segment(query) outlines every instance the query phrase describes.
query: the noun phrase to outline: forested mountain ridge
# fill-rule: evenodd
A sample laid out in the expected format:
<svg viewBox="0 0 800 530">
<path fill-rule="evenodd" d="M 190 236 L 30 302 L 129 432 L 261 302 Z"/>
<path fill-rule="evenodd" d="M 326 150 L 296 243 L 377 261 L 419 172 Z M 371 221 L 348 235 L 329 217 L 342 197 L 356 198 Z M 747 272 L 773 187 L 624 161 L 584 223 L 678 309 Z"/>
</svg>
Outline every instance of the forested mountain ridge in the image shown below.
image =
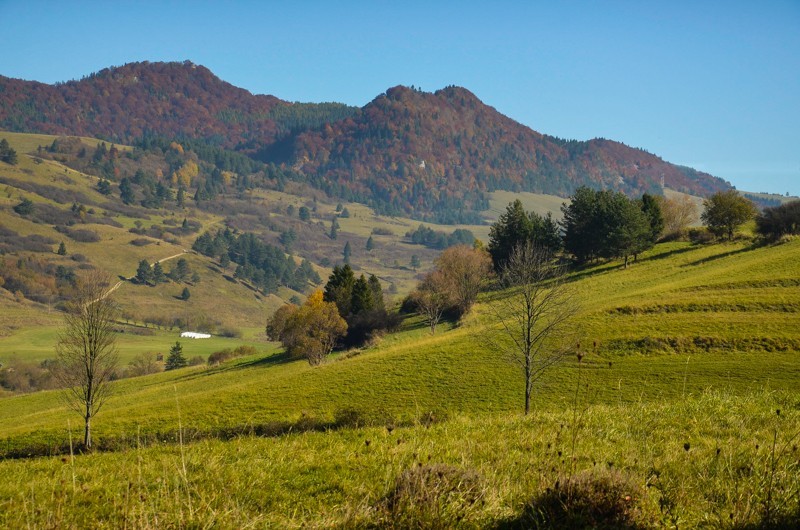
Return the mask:
<svg viewBox="0 0 800 530">
<path fill-rule="evenodd" d="M 444 222 L 480 222 L 477 212 L 488 207 L 487 193 L 496 190 L 527 191 L 567 196 L 580 186 L 621 191 L 633 197 L 645 192 L 660 193 L 661 186 L 702 196 L 730 187 L 729 183 L 707 174 L 668 163 L 654 155 L 610 140 L 569 141 L 542 134 L 506 117 L 463 88 L 452 86 L 430 93 L 402 86 L 391 88 L 360 109 L 337 103 L 306 104 L 288 103 L 272 96 L 256 95 L 218 79 L 208 68 L 190 63 L 133 63 L 103 70 L 80 80 L 52 85 L 0 77 L 0 128 L 16 131 L 88 135 L 131 144 L 145 136 L 172 139 L 194 139 L 241 152 L 267 163 L 283 164 L 295 170 L 295 176 L 334 196 L 365 203 L 382 213 L 407 215 Z"/>
<path fill-rule="evenodd" d="M 187 62 L 142 62 L 104 69 L 81 79 L 52 85 L 0 76 L 0 127 L 13 131 L 98 137 L 121 143 L 132 143 L 146 135 L 174 138 L 190 138 L 203 139 L 235 150 L 254 151 L 296 130 L 357 112 L 356 108 L 338 104 L 291 104 L 270 95 L 256 95 L 221 80 L 205 67 Z"/>
<path fill-rule="evenodd" d="M 704 173 L 670 164 L 650 153 L 609 140 L 567 141 L 541 134 L 501 114 L 466 89 L 452 86 L 430 94 L 398 85 L 377 97 L 353 117 L 297 136 L 292 155 L 297 168 L 333 194 L 353 193 L 352 198 L 372 197 L 376 207 L 389 213 L 404 212 L 418 213 L 462 208 L 467 212 L 486 208 L 484 192 L 497 190 L 526 191 L 567 196 L 582 184 L 597 189 L 614 189 L 635 197 L 647 192 L 660 194 L 662 176 L 664 186 L 697 195 L 704 195 L 730 187 L 725 181 Z"/>
</svg>

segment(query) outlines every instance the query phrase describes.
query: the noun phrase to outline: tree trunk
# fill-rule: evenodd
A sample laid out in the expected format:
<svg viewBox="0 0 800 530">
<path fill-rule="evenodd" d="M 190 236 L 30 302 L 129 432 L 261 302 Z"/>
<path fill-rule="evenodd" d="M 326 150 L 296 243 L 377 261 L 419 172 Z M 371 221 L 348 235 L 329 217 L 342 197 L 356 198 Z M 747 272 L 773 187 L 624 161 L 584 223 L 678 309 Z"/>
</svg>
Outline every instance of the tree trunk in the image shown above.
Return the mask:
<svg viewBox="0 0 800 530">
<path fill-rule="evenodd" d="M 526 359 L 525 375 L 526 379 L 525 386 L 525 400 L 524 415 L 528 415 L 530 410 L 530 402 L 532 390 L 531 372 L 530 359 L 530 355 Z"/>
<path fill-rule="evenodd" d="M 84 446 L 87 449 L 91 449 L 92 440 L 91 437 L 91 417 L 87 414 L 85 418 Z"/>
</svg>

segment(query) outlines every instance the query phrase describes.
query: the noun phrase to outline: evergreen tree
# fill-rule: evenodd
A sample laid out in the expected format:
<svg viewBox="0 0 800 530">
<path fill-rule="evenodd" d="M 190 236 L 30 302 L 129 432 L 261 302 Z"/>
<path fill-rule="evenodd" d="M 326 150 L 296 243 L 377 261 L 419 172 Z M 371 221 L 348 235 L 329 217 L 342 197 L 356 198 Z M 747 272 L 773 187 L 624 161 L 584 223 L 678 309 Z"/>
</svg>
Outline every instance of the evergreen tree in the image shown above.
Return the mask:
<svg viewBox="0 0 800 530">
<path fill-rule="evenodd" d="M 98 163 L 103 160 L 106 156 L 108 151 L 105 142 L 101 142 L 97 147 L 93 155 L 92 159 L 94 163 Z"/>
<path fill-rule="evenodd" d="M 21 202 L 14 206 L 13 209 L 17 214 L 22 215 L 28 215 L 33 213 L 34 208 L 34 204 L 29 198 L 24 198 Z"/>
<path fill-rule="evenodd" d="M 189 300 L 190 296 L 191 296 L 188 287 L 184 287 L 181 293 L 180 298 L 181 300 L 185 301 Z"/>
<path fill-rule="evenodd" d="M 570 202 L 562 206 L 563 217 L 562 224 L 564 235 L 564 249 L 572 254 L 579 263 L 584 263 L 597 257 L 598 244 L 604 236 L 604 227 L 597 223 L 598 218 L 597 214 L 600 192 L 596 192 L 587 187 L 583 186 L 578 188 L 572 196 Z"/>
<path fill-rule="evenodd" d="M 372 237 L 373 236 L 370 236 L 367 241 L 365 247 L 367 251 L 372 251 L 374 248 L 374 241 Z"/>
<path fill-rule="evenodd" d="M 97 188 L 98 192 L 102 194 L 107 196 L 112 193 L 111 186 L 107 179 L 102 179 L 98 181 Z"/>
<path fill-rule="evenodd" d="M 531 238 L 533 230 L 531 219 L 525 211 L 520 200 L 515 200 L 507 206 L 506 210 L 490 228 L 488 250 L 491 256 L 495 269 L 499 271 L 504 265 L 513 250 L 518 244 Z"/>
<path fill-rule="evenodd" d="M 290 228 L 290 229 L 282 232 L 279 238 L 279 242 L 283 245 L 286 252 L 291 252 L 291 248 L 293 244 L 297 238 L 296 232 Z"/>
<path fill-rule="evenodd" d="M 67 254 L 65 243 L 63 241 L 61 242 L 60 243 L 57 252 L 57 254 L 63 256 Z"/>
<path fill-rule="evenodd" d="M 620 193 L 614 196 L 613 209 L 607 221 L 608 233 L 606 237 L 605 248 L 601 249 L 601 254 L 605 257 L 624 257 L 624 267 L 627 268 L 629 256 L 636 255 L 652 246 L 652 228 L 646 215 L 636 203 Z"/>
<path fill-rule="evenodd" d="M 646 193 L 642 197 L 640 203 L 641 208 L 645 215 L 650 226 L 650 240 L 653 244 L 659 240 L 663 232 L 665 224 L 660 203 L 657 197 Z"/>
<path fill-rule="evenodd" d="M 7 140 L 4 138 L 0 140 L 0 160 L 7 163 L 11 165 L 16 165 L 18 160 L 16 151 L 12 148 L 10 146 Z"/>
<path fill-rule="evenodd" d="M 335 303 L 340 315 L 345 319 L 351 312 L 351 308 L 353 287 L 355 283 L 355 277 L 352 269 L 348 264 L 334 267 L 334 268 L 325 286 L 323 296 L 323 301 Z"/>
<path fill-rule="evenodd" d="M 333 240 L 336 240 L 338 236 L 338 232 L 339 226 L 338 221 L 334 218 L 331 223 L 330 233 L 329 237 Z"/>
<path fill-rule="evenodd" d="M 383 296 L 383 290 L 379 280 L 375 275 L 370 275 L 368 282 L 370 289 L 372 292 L 373 307 L 376 309 L 381 310 L 385 309 L 385 304 Z"/>
<path fill-rule="evenodd" d="M 309 221 L 311 217 L 310 211 L 309 208 L 305 207 L 306 206 L 301 206 L 298 211 L 299 219 L 303 221 Z"/>
<path fill-rule="evenodd" d="M 345 245 L 343 249 L 343 259 L 345 264 L 349 264 L 350 263 L 351 253 L 351 246 L 348 240 Z"/>
<path fill-rule="evenodd" d="M 183 186 L 181 186 L 178 190 L 176 198 L 176 205 L 179 207 L 183 207 L 185 204 L 185 190 Z"/>
<path fill-rule="evenodd" d="M 179 341 L 175 341 L 177 342 L 171 348 L 165 364 L 165 370 L 171 370 L 180 368 L 184 367 L 188 365 L 188 363 L 182 352 L 182 347 Z"/>
<path fill-rule="evenodd" d="M 155 284 L 166 282 L 167 280 L 166 276 L 164 272 L 161 264 L 157 260 L 154 264 L 152 268 L 152 279 Z"/>
<path fill-rule="evenodd" d="M 191 270 L 186 259 L 184 258 L 179 258 L 169 274 L 170 278 L 177 282 L 183 281 L 187 279 L 191 274 Z"/>
<path fill-rule="evenodd" d="M 120 180 L 119 186 L 120 194 L 120 198 L 124 204 L 129 205 L 135 203 L 135 196 L 132 187 L 130 179 L 125 177 Z"/>
<path fill-rule="evenodd" d="M 373 300 L 373 292 L 368 282 L 363 274 L 353 283 L 351 302 L 351 315 L 358 315 L 372 310 L 374 305 Z"/>
<path fill-rule="evenodd" d="M 410 264 L 411 268 L 415 271 L 421 266 L 420 258 L 415 254 L 411 256 L 410 260 Z"/>
<path fill-rule="evenodd" d="M 152 278 L 152 270 L 147 260 L 143 258 L 139 263 L 136 274 L 135 278 L 139 283 L 144 284 L 148 283 Z"/>
</svg>

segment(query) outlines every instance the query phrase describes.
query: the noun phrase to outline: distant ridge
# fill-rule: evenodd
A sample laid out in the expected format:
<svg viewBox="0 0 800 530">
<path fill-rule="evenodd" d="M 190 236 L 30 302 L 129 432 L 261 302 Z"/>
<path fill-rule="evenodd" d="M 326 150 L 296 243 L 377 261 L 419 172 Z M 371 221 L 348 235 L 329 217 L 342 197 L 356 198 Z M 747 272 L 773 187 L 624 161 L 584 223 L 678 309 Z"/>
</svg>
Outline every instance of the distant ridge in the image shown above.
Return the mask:
<svg viewBox="0 0 800 530">
<path fill-rule="evenodd" d="M 663 187 L 701 196 L 731 187 L 726 181 L 696 170 L 671 164 L 648 152 L 610 140 L 568 141 L 536 132 L 487 106 L 468 90 L 453 86 L 431 93 L 401 86 L 391 88 L 360 109 L 340 104 L 292 104 L 268 95 L 254 95 L 219 79 L 208 68 L 188 62 L 138 63 L 105 69 L 79 80 L 52 85 L 0 77 L 0 127 L 14 131 L 87 135 L 130 144 L 146 135 L 198 139 L 247 154 L 263 161 L 293 168 L 298 177 L 334 196 L 366 203 L 383 213 L 404 214 L 445 222 L 477 221 L 477 211 L 487 208 L 487 193 L 495 190 L 526 191 L 566 196 L 580 186 L 617 190 L 635 197 L 645 192 L 660 193 Z"/>
</svg>

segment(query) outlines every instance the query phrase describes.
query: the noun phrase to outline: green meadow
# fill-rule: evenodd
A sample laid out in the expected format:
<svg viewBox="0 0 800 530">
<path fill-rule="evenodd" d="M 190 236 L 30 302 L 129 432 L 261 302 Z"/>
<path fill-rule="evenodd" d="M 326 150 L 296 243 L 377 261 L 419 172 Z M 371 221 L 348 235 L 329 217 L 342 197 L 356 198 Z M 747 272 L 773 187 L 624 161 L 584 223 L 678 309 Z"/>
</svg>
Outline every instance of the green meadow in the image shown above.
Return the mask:
<svg viewBox="0 0 800 530">
<path fill-rule="evenodd" d="M 107 527 L 443 527 L 520 528 L 591 524 L 594 503 L 616 514 L 630 528 L 793 528 L 800 518 L 800 325 L 800 239 L 777 245 L 755 246 L 747 240 L 715 245 L 659 244 L 626 270 L 616 261 L 573 271 L 570 280 L 581 309 L 575 320 L 583 361 L 573 358 L 549 371 L 534 389 L 534 414 L 522 417 L 523 384 L 520 370 L 492 349 L 487 341 L 486 300 L 509 293 L 487 292 L 463 322 L 441 325 L 433 336 L 417 317 L 408 317 L 400 330 L 361 350 L 337 353 L 320 367 L 286 359 L 274 345 L 256 343 L 259 353 L 211 367 L 199 366 L 115 382 L 116 392 L 93 423 L 98 452 L 71 455 L 69 442 L 80 439 L 80 417 L 66 410 L 54 391 L 0 399 L 0 453 L 6 457 L 0 464 L 0 526 Z M 26 339 L 45 348 L 55 330 L 44 330 Z M 171 342 L 169 333 L 135 339 Z M 559 505 L 581 516 L 579 521 L 558 511 Z M 590 508 L 573 503 L 590 498 Z"/>
</svg>

